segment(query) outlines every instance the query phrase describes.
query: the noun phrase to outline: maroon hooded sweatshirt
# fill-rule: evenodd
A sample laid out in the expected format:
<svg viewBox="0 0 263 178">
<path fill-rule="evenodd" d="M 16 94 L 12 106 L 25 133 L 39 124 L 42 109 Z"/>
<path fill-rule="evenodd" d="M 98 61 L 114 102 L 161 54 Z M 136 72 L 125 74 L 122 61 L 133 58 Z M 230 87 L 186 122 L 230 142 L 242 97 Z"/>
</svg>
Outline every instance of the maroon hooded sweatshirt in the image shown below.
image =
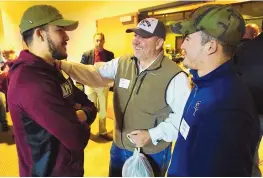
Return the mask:
<svg viewBox="0 0 263 178">
<path fill-rule="evenodd" d="M 14 127 L 14 132 L 19 160 L 19 166 L 20 176 L 42 176 L 61 176 L 65 177 L 72 176 L 83 176 L 84 172 L 84 149 L 88 142 L 90 135 L 90 130 L 89 126 L 94 120 L 96 116 L 96 109 L 93 103 L 89 101 L 86 95 L 74 86 L 71 79 L 63 77 L 62 73 L 42 59 L 27 51 L 22 51 L 19 57 L 12 65 L 9 71 L 8 78 L 8 94 L 7 98 Z M 82 105 L 82 109 L 86 114 L 88 119 L 87 122 L 80 122 L 77 117 L 74 106 L 77 102 Z"/>
</svg>

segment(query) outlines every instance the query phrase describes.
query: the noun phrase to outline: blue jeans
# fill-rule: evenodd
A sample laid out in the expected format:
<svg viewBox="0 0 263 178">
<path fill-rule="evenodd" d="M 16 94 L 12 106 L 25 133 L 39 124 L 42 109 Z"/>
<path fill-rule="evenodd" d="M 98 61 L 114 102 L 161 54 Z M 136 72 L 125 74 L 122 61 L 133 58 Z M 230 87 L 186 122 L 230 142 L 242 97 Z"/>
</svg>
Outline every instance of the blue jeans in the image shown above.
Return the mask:
<svg viewBox="0 0 263 178">
<path fill-rule="evenodd" d="M 112 145 L 110 153 L 110 162 L 109 173 L 109 177 L 122 177 L 122 168 L 126 160 L 133 155 L 133 152 L 117 147 L 113 142 Z M 150 163 L 152 167 L 155 177 L 164 177 L 169 165 L 171 157 L 171 143 L 167 148 L 162 151 L 158 153 L 154 154 L 145 155 Z"/>
</svg>

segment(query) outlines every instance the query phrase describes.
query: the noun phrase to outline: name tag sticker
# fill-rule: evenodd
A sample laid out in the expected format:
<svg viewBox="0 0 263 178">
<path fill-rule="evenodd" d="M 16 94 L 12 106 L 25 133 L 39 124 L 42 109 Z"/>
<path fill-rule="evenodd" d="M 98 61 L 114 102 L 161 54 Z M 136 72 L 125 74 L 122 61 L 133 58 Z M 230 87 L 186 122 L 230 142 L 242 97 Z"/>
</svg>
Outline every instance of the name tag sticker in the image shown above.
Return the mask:
<svg viewBox="0 0 263 178">
<path fill-rule="evenodd" d="M 190 128 L 186 121 L 184 119 L 183 117 L 183 119 L 180 126 L 180 132 L 181 134 L 184 138 L 186 141 Z"/>
<path fill-rule="evenodd" d="M 128 89 L 129 88 L 130 80 L 124 79 L 125 78 L 120 78 L 119 87 L 122 88 Z"/>
</svg>

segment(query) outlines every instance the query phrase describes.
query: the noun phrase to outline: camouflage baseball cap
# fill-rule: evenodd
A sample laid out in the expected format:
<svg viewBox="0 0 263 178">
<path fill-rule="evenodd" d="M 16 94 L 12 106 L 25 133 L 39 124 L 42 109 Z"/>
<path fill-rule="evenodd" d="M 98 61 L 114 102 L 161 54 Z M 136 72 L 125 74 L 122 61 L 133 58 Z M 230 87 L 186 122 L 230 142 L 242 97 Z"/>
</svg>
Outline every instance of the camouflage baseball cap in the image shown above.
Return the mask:
<svg viewBox="0 0 263 178">
<path fill-rule="evenodd" d="M 60 12 L 55 7 L 48 5 L 36 5 L 27 9 L 24 13 L 21 19 L 20 26 L 19 24 L 21 34 L 28 30 L 32 29 L 39 26 L 47 24 L 50 24 L 63 27 L 68 31 L 74 30 L 76 29 L 78 25 L 78 21 L 68 20 L 64 19 Z"/>
<path fill-rule="evenodd" d="M 212 5 L 205 5 L 196 9 L 189 17 L 189 18 L 181 22 L 171 25 L 171 28 L 174 33 L 187 35 L 198 31 L 202 31 L 207 34 L 219 40 L 220 41 L 230 45 L 237 45 L 245 32 L 245 22 L 243 18 L 239 12 L 229 5 L 224 5 L 214 4 Z"/>
</svg>

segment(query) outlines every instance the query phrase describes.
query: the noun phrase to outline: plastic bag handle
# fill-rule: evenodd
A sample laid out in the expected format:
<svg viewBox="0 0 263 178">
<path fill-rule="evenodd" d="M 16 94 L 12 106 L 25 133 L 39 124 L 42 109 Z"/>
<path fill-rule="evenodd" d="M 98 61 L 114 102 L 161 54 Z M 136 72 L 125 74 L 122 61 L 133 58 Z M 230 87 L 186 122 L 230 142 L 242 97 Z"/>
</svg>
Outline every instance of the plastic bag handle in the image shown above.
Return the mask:
<svg viewBox="0 0 263 178">
<path fill-rule="evenodd" d="M 135 150 L 136 153 L 140 153 L 140 147 L 136 147 Z"/>
</svg>

